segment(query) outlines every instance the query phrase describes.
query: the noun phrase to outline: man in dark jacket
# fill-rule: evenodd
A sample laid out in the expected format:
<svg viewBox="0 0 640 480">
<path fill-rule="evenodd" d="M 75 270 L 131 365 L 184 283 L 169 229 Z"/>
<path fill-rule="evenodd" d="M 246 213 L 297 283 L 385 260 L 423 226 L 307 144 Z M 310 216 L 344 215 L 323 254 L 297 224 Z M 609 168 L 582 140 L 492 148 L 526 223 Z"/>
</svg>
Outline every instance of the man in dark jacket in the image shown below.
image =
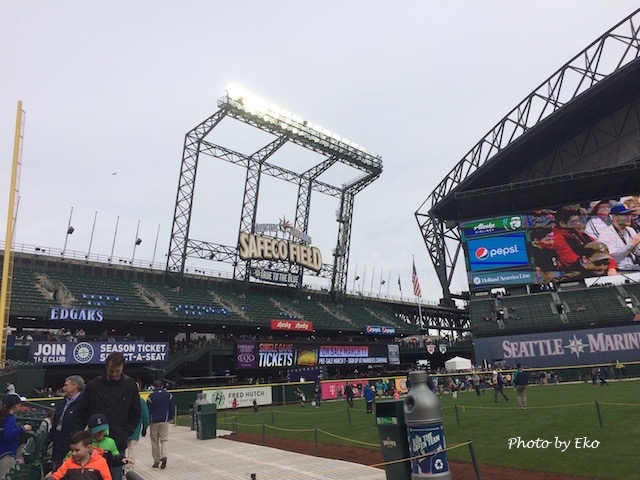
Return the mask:
<svg viewBox="0 0 640 480">
<path fill-rule="evenodd" d="M 168 441 L 169 422 L 174 418 L 175 410 L 174 396 L 164 389 L 161 380 L 156 380 L 154 383 L 154 390 L 149 396 L 147 400 L 147 406 L 149 411 L 150 423 L 150 439 L 152 447 L 152 454 L 154 461 L 153 468 L 166 468 L 168 451 L 167 447 Z"/>
<path fill-rule="evenodd" d="M 115 442 L 120 452 L 124 452 L 127 447 L 128 439 L 135 431 L 140 421 L 141 413 L 140 398 L 135 380 L 123 373 L 125 362 L 124 355 L 120 352 L 112 352 L 107 358 L 105 363 L 106 369 L 105 373 L 89 381 L 78 403 L 73 420 L 73 432 L 84 429 L 90 416 L 97 413 L 105 415 L 109 423 L 109 434 Z"/>
<path fill-rule="evenodd" d="M 73 428 L 72 424 L 78 402 L 81 395 L 85 387 L 84 379 L 78 375 L 71 375 L 65 379 L 63 387 L 63 394 L 65 398 L 59 402 L 56 406 L 51 428 L 48 434 L 44 445 L 52 445 L 51 453 L 52 469 L 54 472 L 62 464 L 66 455 L 69 451 L 70 439 L 73 432 Z"/>
</svg>

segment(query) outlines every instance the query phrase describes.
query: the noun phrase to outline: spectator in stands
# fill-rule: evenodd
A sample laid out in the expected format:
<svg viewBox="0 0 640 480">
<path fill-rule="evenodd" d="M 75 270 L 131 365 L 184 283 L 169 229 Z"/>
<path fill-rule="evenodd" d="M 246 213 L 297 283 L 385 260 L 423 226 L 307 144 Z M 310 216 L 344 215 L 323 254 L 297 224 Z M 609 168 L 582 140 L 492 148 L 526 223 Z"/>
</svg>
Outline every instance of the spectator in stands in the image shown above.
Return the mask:
<svg viewBox="0 0 640 480">
<path fill-rule="evenodd" d="M 631 224 L 636 218 L 633 209 L 629 209 L 623 204 L 617 204 L 611 207 L 612 224 L 602 231 L 597 240 L 607 245 L 610 253 L 617 262 L 619 270 L 640 270 L 640 233 L 636 233 Z"/>
<path fill-rule="evenodd" d="M 61 466 L 69 449 L 70 440 L 73 430 L 72 423 L 79 398 L 85 386 L 85 381 L 80 375 L 71 375 L 65 379 L 63 387 L 63 393 L 64 399 L 59 402 L 56 406 L 51 429 L 45 441 L 45 445 L 52 444 L 52 451 L 51 456 L 53 469 L 54 471 Z"/>
<path fill-rule="evenodd" d="M 15 393 L 6 394 L 3 400 L 0 410 L 0 426 L 2 429 L 0 436 L 0 477 L 16 463 L 19 436 L 23 433 L 32 430 L 31 425 L 18 426 L 14 415 L 19 408 L 22 401 L 27 399 Z"/>
<path fill-rule="evenodd" d="M 553 277 L 553 272 L 559 271 L 557 255 L 554 248 L 554 233 L 552 228 L 537 228 L 531 230 L 531 241 L 533 258 L 536 269 L 536 283 L 549 283 Z"/>
<path fill-rule="evenodd" d="M 124 355 L 120 352 L 114 352 L 108 355 L 105 363 L 106 371 L 100 376 L 96 377 L 88 382 L 84 391 L 80 398 L 73 420 L 73 432 L 84 429 L 90 416 L 96 413 L 100 413 L 106 416 L 110 427 L 110 435 L 114 440 L 119 451 L 123 452 L 127 449 L 128 439 L 135 431 L 140 421 L 141 412 L 138 389 L 135 380 L 123 373 L 125 362 Z"/>
<path fill-rule="evenodd" d="M 566 207 L 556 211 L 556 225 L 553 229 L 554 237 L 554 248 L 558 262 L 559 269 L 565 272 L 580 270 L 579 264 L 584 250 L 585 245 L 595 240 L 584 232 L 585 224 L 583 223 L 584 213 L 582 209 L 575 207 Z M 610 275 L 617 275 L 617 266 L 615 260 L 611 259 L 607 270 Z"/>
<path fill-rule="evenodd" d="M 583 254 L 578 263 L 574 265 L 572 270 L 565 273 L 559 278 L 559 281 L 566 281 L 579 278 L 605 275 L 610 274 L 610 269 L 612 262 L 612 258 L 606 245 L 600 242 L 590 242 L 583 247 Z M 558 310 L 558 313 L 565 313 L 562 311 Z"/>
<path fill-rule="evenodd" d="M 594 239 L 597 239 L 604 230 L 611 224 L 610 213 L 611 205 L 610 201 L 604 200 L 597 200 L 590 203 L 588 213 L 590 217 L 585 228 L 585 232 Z"/>
</svg>

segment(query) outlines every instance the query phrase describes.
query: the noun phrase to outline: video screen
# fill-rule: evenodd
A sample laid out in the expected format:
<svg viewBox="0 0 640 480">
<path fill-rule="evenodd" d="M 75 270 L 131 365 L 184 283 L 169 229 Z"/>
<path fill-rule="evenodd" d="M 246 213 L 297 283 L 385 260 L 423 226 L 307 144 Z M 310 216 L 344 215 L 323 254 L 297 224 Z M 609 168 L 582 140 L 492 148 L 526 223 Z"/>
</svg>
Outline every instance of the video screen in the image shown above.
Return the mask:
<svg viewBox="0 0 640 480">
<path fill-rule="evenodd" d="M 459 224 L 465 257 L 470 289 L 494 288 L 500 286 L 564 282 L 607 275 L 617 275 L 626 271 L 640 271 L 640 198 L 632 195 L 613 199 L 596 199 L 585 204 L 566 205 L 551 209 L 534 210 L 506 216 L 465 221 Z"/>
</svg>

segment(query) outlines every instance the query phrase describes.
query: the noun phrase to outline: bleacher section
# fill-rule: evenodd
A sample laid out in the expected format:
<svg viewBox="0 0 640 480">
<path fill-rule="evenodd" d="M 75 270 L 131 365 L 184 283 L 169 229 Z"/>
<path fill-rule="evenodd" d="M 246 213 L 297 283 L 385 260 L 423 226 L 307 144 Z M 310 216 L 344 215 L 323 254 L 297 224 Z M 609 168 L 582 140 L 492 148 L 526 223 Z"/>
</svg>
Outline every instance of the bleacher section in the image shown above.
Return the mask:
<svg viewBox="0 0 640 480">
<path fill-rule="evenodd" d="M 632 321 L 640 306 L 637 300 L 640 293 L 640 285 L 626 284 L 622 286 L 595 286 L 579 289 L 541 292 L 522 295 L 482 298 L 472 300 L 470 304 L 471 320 L 473 334 L 477 336 L 492 336 L 583 328 L 587 327 L 616 326 L 628 324 Z"/>
<path fill-rule="evenodd" d="M 94 308 L 100 303 L 99 308 L 103 310 L 106 317 L 110 313 L 115 314 L 119 317 L 132 318 L 157 316 L 164 313 L 160 308 L 145 300 L 136 293 L 136 283 L 131 280 L 108 277 L 77 275 L 69 273 L 48 271 L 46 275 L 54 283 L 57 288 L 67 288 L 73 297 L 68 299 L 68 306 Z"/>
<path fill-rule="evenodd" d="M 202 286 L 187 285 L 179 288 L 171 288 L 154 277 L 149 282 L 143 278 L 137 281 L 131 276 L 115 270 L 104 270 L 102 274 L 74 273 L 60 269 L 47 268 L 40 270 L 17 266 L 14 270 L 13 281 L 12 312 L 21 312 L 25 308 L 24 315 L 35 315 L 34 306 L 42 316 L 52 307 L 101 309 L 105 319 L 128 320 L 151 318 L 158 321 L 190 323 L 196 325 L 237 325 L 269 327 L 271 319 L 297 319 L 311 321 L 315 329 L 363 333 L 367 325 L 395 327 L 397 333 L 411 334 L 418 333 L 418 327 L 407 324 L 393 313 L 392 308 L 374 300 L 346 299 L 340 304 L 333 303 L 327 292 L 311 292 L 298 296 L 290 290 L 241 293 L 234 292 L 229 284 L 211 282 Z"/>
<path fill-rule="evenodd" d="M 39 285 L 36 271 L 21 269 L 14 269 L 12 279 L 11 310 L 17 313 L 35 309 L 45 312 L 51 307 L 59 305 L 53 298 L 53 295 Z"/>
</svg>

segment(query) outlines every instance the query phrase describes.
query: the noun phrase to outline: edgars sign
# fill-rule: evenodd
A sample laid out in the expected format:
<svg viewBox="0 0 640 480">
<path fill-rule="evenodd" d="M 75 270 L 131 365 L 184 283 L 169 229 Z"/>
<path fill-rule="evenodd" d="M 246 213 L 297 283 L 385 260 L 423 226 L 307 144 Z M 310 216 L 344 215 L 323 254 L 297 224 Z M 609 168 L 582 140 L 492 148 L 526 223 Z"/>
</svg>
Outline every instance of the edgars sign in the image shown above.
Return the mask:
<svg viewBox="0 0 640 480">
<path fill-rule="evenodd" d="M 102 310 L 91 309 L 87 308 L 77 308 L 51 307 L 49 313 L 49 320 L 60 320 L 83 321 L 103 322 L 103 314 Z"/>
<path fill-rule="evenodd" d="M 127 363 L 166 362 L 169 350 L 168 343 L 139 342 L 32 342 L 29 349 L 29 357 L 30 361 L 37 364 L 58 365 L 91 364 L 99 364 L 104 363 L 108 355 L 113 352 L 122 352 Z"/>
</svg>

